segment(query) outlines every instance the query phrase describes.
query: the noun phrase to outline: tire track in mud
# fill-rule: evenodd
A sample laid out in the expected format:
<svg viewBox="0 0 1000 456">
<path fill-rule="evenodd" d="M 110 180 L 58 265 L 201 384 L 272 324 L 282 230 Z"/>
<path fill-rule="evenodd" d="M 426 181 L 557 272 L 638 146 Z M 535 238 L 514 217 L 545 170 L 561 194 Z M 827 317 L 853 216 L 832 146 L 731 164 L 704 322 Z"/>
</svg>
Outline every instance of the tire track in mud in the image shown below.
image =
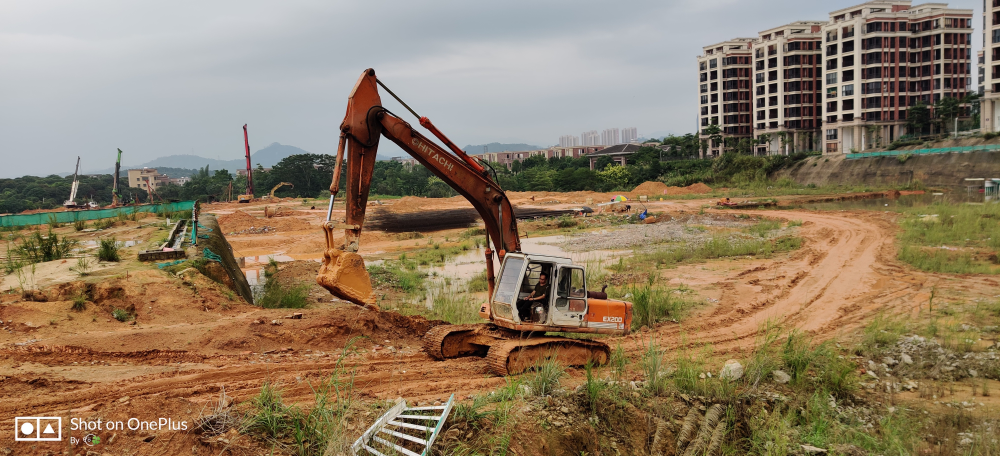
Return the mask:
<svg viewBox="0 0 1000 456">
<path fill-rule="evenodd" d="M 714 307 L 690 318 L 681 325 L 662 327 L 652 333 L 667 347 L 708 344 L 722 353 L 750 349 L 761 326 L 768 322 L 787 329 L 796 328 L 824 339 L 855 329 L 881 312 L 895 313 L 910 312 L 929 297 L 929 290 L 940 281 L 936 275 L 904 268 L 895 260 L 894 223 L 881 213 L 856 212 L 826 213 L 807 211 L 786 211 L 778 212 L 748 211 L 749 215 L 801 220 L 805 222 L 800 231 L 804 247 L 786 258 L 773 261 L 739 273 L 719 283 L 726 293 Z M 777 291 L 757 296 L 747 303 L 751 284 Z M 635 344 L 626 344 L 633 350 Z"/>
</svg>

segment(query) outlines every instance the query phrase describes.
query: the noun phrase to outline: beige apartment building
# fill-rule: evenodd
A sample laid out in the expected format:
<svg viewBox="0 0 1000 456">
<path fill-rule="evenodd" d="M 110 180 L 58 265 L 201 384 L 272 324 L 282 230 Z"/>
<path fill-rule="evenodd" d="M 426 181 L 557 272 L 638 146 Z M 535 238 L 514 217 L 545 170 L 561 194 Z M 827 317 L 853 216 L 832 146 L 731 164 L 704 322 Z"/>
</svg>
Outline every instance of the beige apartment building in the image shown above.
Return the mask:
<svg viewBox="0 0 1000 456">
<path fill-rule="evenodd" d="M 971 80 L 971 45 L 972 9 L 950 9 L 946 3 L 931 3 L 913 6 L 909 1 L 876 0 L 830 13 L 828 22 L 822 29 L 824 40 L 824 91 L 825 97 L 824 128 L 824 154 L 858 152 L 885 145 L 906 134 L 906 109 L 918 103 L 932 105 L 944 97 L 963 97 L 975 88 Z"/>
<path fill-rule="evenodd" d="M 760 32 L 753 46 L 754 82 L 754 136 L 763 142 L 757 146 L 755 153 L 763 155 L 787 155 L 794 152 L 818 150 L 821 136 L 822 102 L 822 52 L 821 29 L 825 22 L 819 21 L 800 21 Z"/>
<path fill-rule="evenodd" d="M 702 48 L 704 53 L 697 58 L 699 70 L 699 118 L 700 138 L 707 141 L 709 137 L 705 129 L 711 125 L 718 125 L 724 138 L 749 138 L 753 136 L 752 109 L 752 84 L 753 60 L 752 49 L 755 38 L 736 38 L 731 40 Z M 720 156 L 725 145 L 716 141 L 709 145 L 708 157 Z"/>
<path fill-rule="evenodd" d="M 1000 132 L 1000 0 L 983 0 L 983 38 L 984 48 L 980 57 L 980 79 L 982 86 L 980 93 L 981 97 L 980 112 L 981 132 Z"/>
</svg>

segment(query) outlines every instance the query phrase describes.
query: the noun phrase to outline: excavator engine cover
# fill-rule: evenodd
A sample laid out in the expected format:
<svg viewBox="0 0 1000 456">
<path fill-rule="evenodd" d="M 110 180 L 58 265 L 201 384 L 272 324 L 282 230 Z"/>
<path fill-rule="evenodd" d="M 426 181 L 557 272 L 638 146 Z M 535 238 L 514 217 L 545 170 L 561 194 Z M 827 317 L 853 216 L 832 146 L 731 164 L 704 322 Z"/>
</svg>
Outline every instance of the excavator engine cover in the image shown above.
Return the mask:
<svg viewBox="0 0 1000 456">
<path fill-rule="evenodd" d="M 338 249 L 327 249 L 324 254 L 324 261 L 317 277 L 317 283 L 339 298 L 364 306 L 375 306 L 375 298 L 372 288 L 370 278 L 363 259 L 360 255 L 354 252 L 348 252 Z"/>
</svg>

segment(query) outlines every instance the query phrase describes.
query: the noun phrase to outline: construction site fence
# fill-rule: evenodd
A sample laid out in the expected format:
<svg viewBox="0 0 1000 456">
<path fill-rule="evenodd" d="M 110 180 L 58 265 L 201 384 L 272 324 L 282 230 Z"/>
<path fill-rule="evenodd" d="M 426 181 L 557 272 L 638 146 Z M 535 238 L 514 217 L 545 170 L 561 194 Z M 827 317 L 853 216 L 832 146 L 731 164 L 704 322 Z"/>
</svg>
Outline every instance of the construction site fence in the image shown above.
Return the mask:
<svg viewBox="0 0 1000 456">
<path fill-rule="evenodd" d="M 854 159 L 876 157 L 889 157 L 905 155 L 926 155 L 933 154 L 956 153 L 984 152 L 989 151 L 1000 151 L 1000 144 L 991 144 L 989 145 L 981 145 L 962 147 L 941 148 L 908 150 L 901 150 L 872 152 L 852 153 L 846 154 L 846 159 Z"/>
<path fill-rule="evenodd" d="M 127 206 L 110 209 L 78 210 L 57 212 L 46 212 L 30 214 L 0 215 L 0 227 L 9 227 L 39 225 L 53 223 L 69 224 L 78 221 L 85 221 L 119 217 L 141 212 L 154 213 L 165 213 L 183 211 L 191 211 L 194 205 L 194 201 L 177 202 L 132 206 Z"/>
</svg>

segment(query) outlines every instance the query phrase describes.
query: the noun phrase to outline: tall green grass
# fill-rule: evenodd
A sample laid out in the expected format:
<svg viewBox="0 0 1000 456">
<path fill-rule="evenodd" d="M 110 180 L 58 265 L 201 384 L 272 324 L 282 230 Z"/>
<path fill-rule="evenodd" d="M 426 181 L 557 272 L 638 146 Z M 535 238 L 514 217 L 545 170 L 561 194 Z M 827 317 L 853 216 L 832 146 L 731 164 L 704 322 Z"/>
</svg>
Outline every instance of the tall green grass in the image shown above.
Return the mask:
<svg viewBox="0 0 1000 456">
<path fill-rule="evenodd" d="M 62 259 L 68 257 L 74 248 L 78 245 L 77 241 L 68 238 L 64 236 L 60 237 L 50 228 L 47 235 L 43 236 L 40 231 L 35 231 L 29 236 L 25 238 L 15 251 L 18 256 L 32 263 L 38 263 Z"/>
<path fill-rule="evenodd" d="M 98 254 L 98 261 L 119 262 L 120 260 L 119 247 L 116 238 L 112 237 L 113 238 L 106 238 L 100 239 Z"/>
<path fill-rule="evenodd" d="M 660 267 L 673 267 L 680 263 L 701 261 L 721 258 L 745 256 L 767 257 L 778 252 L 795 250 L 801 247 L 801 238 L 788 236 L 770 239 L 763 239 L 757 238 L 747 239 L 718 235 L 700 244 L 684 243 L 649 252 L 638 252 L 632 257 L 631 264 L 650 264 Z"/>
<path fill-rule="evenodd" d="M 278 263 L 272 259 L 264 269 L 264 284 L 258 288 L 257 292 L 254 297 L 254 303 L 259 306 L 265 308 L 293 308 L 297 309 L 307 307 L 309 303 L 308 299 L 309 285 L 303 284 L 288 286 L 281 284 L 277 279 Z"/>
<path fill-rule="evenodd" d="M 919 269 L 932 272 L 957 273 L 1000 274 L 1000 265 L 995 257 L 1000 249 L 1000 204 L 986 204 L 980 205 L 940 203 L 918 208 L 904 209 L 905 216 L 900 223 L 902 230 L 898 236 L 900 247 L 898 254 L 899 259 Z"/>
<path fill-rule="evenodd" d="M 644 327 L 653 327 L 664 321 L 680 319 L 686 311 L 694 304 L 680 297 L 679 289 L 665 289 L 654 286 L 652 279 L 643 286 L 632 286 L 630 290 L 633 307 L 633 315 L 632 326 L 634 330 Z"/>
</svg>

